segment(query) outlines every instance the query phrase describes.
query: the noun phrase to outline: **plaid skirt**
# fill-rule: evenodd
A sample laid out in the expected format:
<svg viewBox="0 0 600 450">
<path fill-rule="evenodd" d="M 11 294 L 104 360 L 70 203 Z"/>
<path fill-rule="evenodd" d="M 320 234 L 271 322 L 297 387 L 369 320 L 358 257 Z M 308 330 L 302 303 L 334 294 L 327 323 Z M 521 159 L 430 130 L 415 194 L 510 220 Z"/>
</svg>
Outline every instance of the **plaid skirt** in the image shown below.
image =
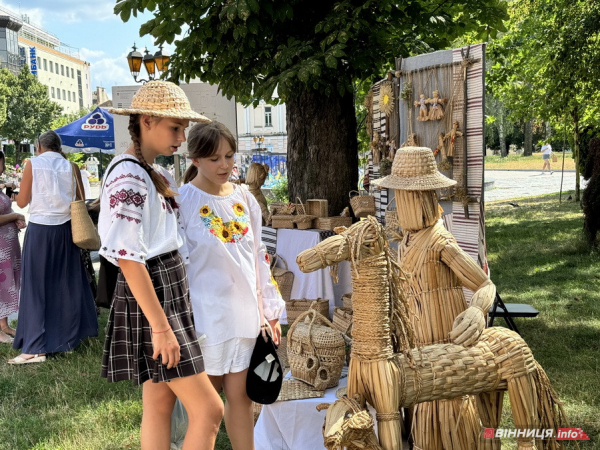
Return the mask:
<svg viewBox="0 0 600 450">
<path fill-rule="evenodd" d="M 110 382 L 125 380 L 133 380 L 134 384 L 139 385 L 150 379 L 154 382 L 162 382 L 177 378 L 190 376 L 204 371 L 204 363 L 200 345 L 197 339 L 189 296 L 189 289 L 184 264 L 177 250 L 148 260 L 146 264 L 157 296 L 180 346 L 180 362 L 176 367 L 169 369 L 158 360 L 153 359 L 152 333 L 149 323 L 132 294 L 123 274 L 119 272 L 114 296 L 109 315 L 104 348 L 101 375 Z"/>
</svg>

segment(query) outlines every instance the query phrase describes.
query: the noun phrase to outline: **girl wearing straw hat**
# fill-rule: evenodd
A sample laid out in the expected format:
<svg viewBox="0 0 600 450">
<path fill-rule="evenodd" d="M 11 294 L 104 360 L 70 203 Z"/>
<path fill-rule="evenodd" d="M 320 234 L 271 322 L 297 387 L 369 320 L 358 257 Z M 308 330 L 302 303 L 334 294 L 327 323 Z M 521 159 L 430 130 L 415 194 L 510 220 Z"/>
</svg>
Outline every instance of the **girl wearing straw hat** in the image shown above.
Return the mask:
<svg viewBox="0 0 600 450">
<path fill-rule="evenodd" d="M 275 344 L 279 345 L 281 329 L 278 321 L 285 304 L 271 275 L 266 247 L 260 240 L 262 225 L 261 207 L 253 195 L 245 188 L 228 181 L 233 168 L 237 146 L 233 134 L 221 123 L 197 124 L 189 132 L 188 153 L 193 163 L 186 172 L 180 192 L 181 213 L 190 259 L 188 270 L 190 276 L 191 296 L 197 332 L 207 336 L 202 345 L 206 371 L 217 392 L 223 389 L 226 397 L 225 424 L 233 449 L 254 449 L 252 403 L 247 392 L 247 376 L 259 329 L 271 333 Z"/>
<path fill-rule="evenodd" d="M 453 186 L 457 182 L 446 177 L 438 171 L 435 159 L 431 150 L 423 147 L 404 147 L 395 154 L 391 175 L 372 182 L 376 186 L 394 189 L 399 223 L 403 233 L 403 238 L 399 246 L 399 262 L 407 273 L 408 292 L 415 317 L 413 321 L 418 346 L 451 342 L 467 346 L 473 345 L 478 339 L 486 325 L 485 315 L 492 305 L 496 291 L 495 286 L 477 263 L 459 247 L 454 237 L 444 227 L 438 202 L 436 190 Z M 479 443 L 481 425 L 473 396 L 466 401 L 462 399 L 436 401 L 417 404 L 414 409 L 413 429 L 414 445 L 416 449 L 435 450 L 439 449 L 466 450 L 483 447 L 483 440 Z M 465 300 L 463 286 L 475 292 L 468 306 Z M 495 411 L 481 411 L 481 417 L 494 417 Z M 478 402 L 481 407 L 494 402 Z M 499 394 L 480 394 L 492 397 Z M 503 404 L 500 397 L 496 404 Z"/>
<path fill-rule="evenodd" d="M 189 425 L 183 449 L 212 449 L 223 413 L 223 404 L 206 375 L 200 346 L 195 332 L 184 261 L 178 250 L 182 245 L 175 183 L 166 170 L 151 164 L 158 155 L 172 156 L 185 140 L 185 130 L 190 121 L 210 121 L 192 110 L 183 91 L 172 82 L 152 81 L 142 86 L 134 96 L 130 109 L 110 109 L 113 114 L 129 115 L 129 131 L 132 142 L 125 154 L 115 157 L 107 168 L 101 198 L 99 233 L 102 240 L 101 255 L 120 268 L 107 326 L 101 375 L 110 381 L 131 380 L 138 385 L 143 385 L 143 413 L 141 429 L 141 449 L 168 449 L 170 445 L 170 419 L 176 397 L 182 402 L 189 416 Z"/>
</svg>

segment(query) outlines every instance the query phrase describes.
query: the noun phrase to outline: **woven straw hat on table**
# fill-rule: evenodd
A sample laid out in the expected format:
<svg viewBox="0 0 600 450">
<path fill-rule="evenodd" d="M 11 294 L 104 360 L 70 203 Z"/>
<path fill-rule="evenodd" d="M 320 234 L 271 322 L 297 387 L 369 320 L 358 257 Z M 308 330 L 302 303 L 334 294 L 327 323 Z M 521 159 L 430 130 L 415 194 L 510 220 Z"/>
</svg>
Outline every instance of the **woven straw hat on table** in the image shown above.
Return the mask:
<svg viewBox="0 0 600 450">
<path fill-rule="evenodd" d="M 449 187 L 455 185 L 457 181 L 449 179 L 438 171 L 436 161 L 431 149 L 424 147 L 405 147 L 398 150 L 395 156 L 391 170 L 391 174 L 383 178 L 372 181 L 372 184 L 381 187 L 402 190 L 413 190 L 417 191 L 432 190 Z"/>
<path fill-rule="evenodd" d="M 122 115 L 143 114 L 158 117 L 162 117 L 182 119 L 199 122 L 212 122 L 208 118 L 192 110 L 189 101 L 181 88 L 173 83 L 165 81 L 151 81 L 143 85 L 134 95 L 130 108 L 111 108 L 107 111 L 114 114 Z"/>
</svg>

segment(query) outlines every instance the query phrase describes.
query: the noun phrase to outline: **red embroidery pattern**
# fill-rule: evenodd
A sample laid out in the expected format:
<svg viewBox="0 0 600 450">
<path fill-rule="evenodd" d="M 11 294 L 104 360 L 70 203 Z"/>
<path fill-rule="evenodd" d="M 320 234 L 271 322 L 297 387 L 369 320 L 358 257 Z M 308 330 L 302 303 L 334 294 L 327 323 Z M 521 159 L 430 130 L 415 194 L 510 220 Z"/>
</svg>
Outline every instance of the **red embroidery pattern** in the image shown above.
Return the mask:
<svg viewBox="0 0 600 450">
<path fill-rule="evenodd" d="M 141 220 L 124 214 L 118 213 L 116 213 L 115 216 L 120 219 L 125 219 L 130 222 L 132 221 L 137 224 L 141 223 Z"/>
<path fill-rule="evenodd" d="M 129 206 L 133 205 L 142 209 L 146 199 L 147 194 L 142 194 L 138 192 L 135 192 L 131 189 L 127 190 L 123 189 L 113 194 L 110 195 L 109 200 L 110 208 L 112 209 L 116 207 L 120 202 Z"/>
<path fill-rule="evenodd" d="M 124 256 L 127 254 L 127 250 L 123 249 L 119 250 L 119 255 Z"/>
<path fill-rule="evenodd" d="M 137 175 L 130 173 L 126 173 L 128 174 L 122 174 L 119 176 L 106 183 L 105 188 L 107 188 L 116 182 L 122 179 L 127 178 L 131 178 L 135 179 L 144 183 L 146 183 L 145 179 L 144 178 Z"/>
</svg>

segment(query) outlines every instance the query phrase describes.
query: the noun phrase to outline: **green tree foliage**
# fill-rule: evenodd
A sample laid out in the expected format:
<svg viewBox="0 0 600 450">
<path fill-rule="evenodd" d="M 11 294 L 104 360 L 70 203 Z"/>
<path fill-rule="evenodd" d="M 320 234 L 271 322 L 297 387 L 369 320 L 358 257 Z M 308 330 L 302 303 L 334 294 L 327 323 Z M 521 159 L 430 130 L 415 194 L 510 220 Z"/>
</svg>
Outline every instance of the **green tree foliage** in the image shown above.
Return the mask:
<svg viewBox="0 0 600 450">
<path fill-rule="evenodd" d="M 356 188 L 358 156 L 353 84 L 381 73 L 382 68 L 393 69 L 394 58 L 448 47 L 456 37 L 468 32 L 483 35 L 503 28 L 502 20 L 506 17 L 504 3 L 500 0 L 416 0 L 409 2 L 382 0 L 344 0 L 331 2 L 310 0 L 230 0 L 222 1 L 200 0 L 118 0 L 114 10 L 125 21 L 142 10 L 152 11 L 155 17 L 141 26 L 140 35 L 153 35 L 157 43 L 175 43 L 175 49 L 168 66 L 167 78 L 177 81 L 198 77 L 203 81 L 219 85 L 224 94 L 246 104 L 257 104 L 261 99 L 274 102 L 283 101 L 287 104 L 288 160 L 290 198 L 328 198 L 331 213 L 338 214 L 347 202 L 347 191 Z M 183 26 L 190 27 L 184 34 Z"/>
<path fill-rule="evenodd" d="M 4 68 L 0 72 L 0 85 L 4 84 L 9 86 L 9 94 L 7 98 L 7 109 L 6 120 L 0 127 L 0 136 L 9 139 L 14 140 L 16 148 L 15 163 L 21 163 L 19 147 L 20 143 L 26 140 L 33 141 L 37 135 L 49 129 L 53 121 L 59 116 L 62 109 L 59 105 L 48 98 L 47 87 L 40 83 L 35 76 L 30 73 L 28 66 L 24 66 L 20 73 L 16 77 Z"/>
<path fill-rule="evenodd" d="M 600 2 L 583 0 L 517 0 L 509 3 L 510 24 L 509 31 L 490 46 L 490 56 L 495 62 L 489 77 L 494 95 L 509 106 L 512 118 L 530 120 L 534 118 L 558 123 L 565 117 L 569 118 L 575 160 L 578 161 L 578 149 L 582 125 L 598 123 L 599 94 L 597 86 L 600 76 Z M 577 184 L 576 199 L 579 199 L 579 171 L 576 175 Z"/>
</svg>

